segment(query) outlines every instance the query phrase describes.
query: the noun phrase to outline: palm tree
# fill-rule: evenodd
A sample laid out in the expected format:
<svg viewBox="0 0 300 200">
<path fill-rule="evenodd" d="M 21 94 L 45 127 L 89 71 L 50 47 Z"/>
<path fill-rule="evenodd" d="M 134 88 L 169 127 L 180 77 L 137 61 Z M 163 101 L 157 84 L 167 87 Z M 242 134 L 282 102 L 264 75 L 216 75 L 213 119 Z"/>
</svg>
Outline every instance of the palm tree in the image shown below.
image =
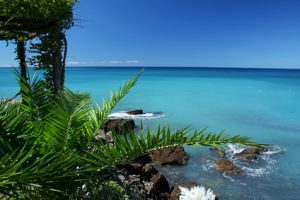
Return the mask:
<svg viewBox="0 0 300 200">
<path fill-rule="evenodd" d="M 0 197 L 12 197 L 30 199 L 36 198 L 51 199 L 56 197 L 67 198 L 85 182 L 97 175 L 103 173 L 114 166 L 127 163 L 140 156 L 161 148 L 186 144 L 190 145 L 209 146 L 217 147 L 229 143 L 237 143 L 245 145 L 260 145 L 245 137 L 239 136 L 229 137 L 221 133 L 211 133 L 207 134 L 205 129 L 192 133 L 186 128 L 173 131 L 168 127 L 159 128 L 155 131 L 148 130 L 145 134 L 141 131 L 137 136 L 133 131 L 123 135 L 113 134 L 115 144 L 110 146 L 108 142 L 95 142 L 94 138 L 107 119 L 113 108 L 129 91 L 135 85 L 140 74 L 138 74 L 122 86 L 118 91 L 111 94 L 109 101 L 104 101 L 102 106 L 93 103 L 88 95 L 75 93 L 67 89 L 63 90 L 58 97 L 53 97 L 52 93 L 45 87 L 44 82 L 35 79 L 29 80 L 29 84 L 25 84 L 21 77 L 20 85 L 22 89 L 23 103 L 0 102 Z M 94 147 L 92 151 L 87 147 Z"/>
</svg>

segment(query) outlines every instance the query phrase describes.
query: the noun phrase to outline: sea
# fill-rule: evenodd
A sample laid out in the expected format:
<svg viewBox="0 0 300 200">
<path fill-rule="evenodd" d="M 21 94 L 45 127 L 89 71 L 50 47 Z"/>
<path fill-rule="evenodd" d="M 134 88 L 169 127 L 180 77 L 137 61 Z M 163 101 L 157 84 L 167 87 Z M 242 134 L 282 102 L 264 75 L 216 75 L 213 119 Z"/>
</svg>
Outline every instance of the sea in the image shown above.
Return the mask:
<svg viewBox="0 0 300 200">
<path fill-rule="evenodd" d="M 230 136 L 238 135 L 247 136 L 258 142 L 270 145 L 270 150 L 259 156 L 257 160 L 251 162 L 241 161 L 233 157 L 234 153 L 242 151 L 245 147 L 229 143 L 226 147 L 226 157 L 242 169 L 243 173 L 232 176 L 221 173 L 214 168 L 214 161 L 218 159 L 215 152 L 208 147 L 196 146 L 185 146 L 189 159 L 188 164 L 184 166 L 158 166 L 159 170 L 166 175 L 170 184 L 175 184 L 193 181 L 204 187 L 212 189 L 219 199 L 230 200 L 293 200 L 300 199 L 300 70 L 284 69 L 252 69 L 230 68 L 147 67 L 146 67 L 145 68 L 136 85 L 116 107 L 110 117 L 115 118 L 122 117 L 135 119 L 137 126 L 156 131 L 159 126 L 170 126 L 172 130 L 189 126 L 190 131 L 207 128 L 207 132 L 223 132 Z M 143 69 L 142 68 L 118 67 L 69 67 L 66 71 L 66 87 L 75 91 L 88 93 L 92 96 L 93 100 L 101 105 L 102 100 L 109 98 L 110 92 L 118 90 L 121 85 Z M 17 81 L 12 68 L 0 68 L 0 98 L 9 98 L 14 96 L 18 91 Z M 147 114 L 136 116 L 127 116 L 124 112 L 135 109 L 142 109 Z M 35 73 L 31 70 L 31 76 Z"/>
</svg>

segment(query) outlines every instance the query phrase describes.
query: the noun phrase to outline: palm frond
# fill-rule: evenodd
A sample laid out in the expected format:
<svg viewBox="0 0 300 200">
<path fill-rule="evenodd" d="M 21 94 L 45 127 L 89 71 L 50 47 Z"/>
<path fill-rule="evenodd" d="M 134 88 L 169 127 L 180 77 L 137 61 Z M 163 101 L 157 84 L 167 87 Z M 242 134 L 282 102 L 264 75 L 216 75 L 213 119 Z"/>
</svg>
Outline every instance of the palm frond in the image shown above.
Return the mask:
<svg viewBox="0 0 300 200">
<path fill-rule="evenodd" d="M 111 93 L 109 101 L 103 100 L 103 104 L 101 108 L 98 105 L 97 108 L 97 119 L 99 123 L 100 121 L 100 126 L 104 124 L 108 118 L 108 116 L 116 105 L 129 91 L 132 87 L 134 87 L 138 79 L 141 75 L 143 73 L 143 69 L 141 72 L 136 75 L 131 79 L 123 84 L 123 86 L 116 92 Z"/>
<path fill-rule="evenodd" d="M 88 157 L 82 159 L 87 163 L 91 164 L 87 170 L 100 171 L 113 166 L 126 163 L 142 155 L 149 153 L 149 152 L 163 148 L 181 145 L 192 145 L 207 146 L 218 147 L 218 146 L 230 143 L 236 143 L 249 146 L 263 146 L 263 144 L 259 144 L 244 136 L 226 136 L 223 132 L 219 133 L 206 133 L 206 128 L 200 131 L 196 131 L 191 135 L 188 128 L 179 129 L 174 132 L 173 133 L 169 127 L 158 128 L 156 132 L 148 130 L 146 134 L 140 132 L 137 137 L 133 130 L 126 135 L 113 134 L 113 138 L 115 143 L 113 146 L 107 142 L 101 143 L 96 146 L 97 151 L 93 152 L 87 151 Z"/>
</svg>

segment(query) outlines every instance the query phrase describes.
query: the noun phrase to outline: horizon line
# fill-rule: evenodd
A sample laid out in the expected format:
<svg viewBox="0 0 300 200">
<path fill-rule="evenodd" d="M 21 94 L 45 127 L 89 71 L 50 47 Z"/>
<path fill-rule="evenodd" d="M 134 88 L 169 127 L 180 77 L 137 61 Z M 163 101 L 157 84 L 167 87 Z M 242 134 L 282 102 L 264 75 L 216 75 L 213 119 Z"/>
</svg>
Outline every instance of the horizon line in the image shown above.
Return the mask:
<svg viewBox="0 0 300 200">
<path fill-rule="evenodd" d="M 80 66 L 66 66 L 66 68 L 197 68 L 210 69 L 208 68 L 217 69 L 272 69 L 277 70 L 275 69 L 281 70 L 285 70 L 283 69 L 290 70 L 300 70 L 300 66 L 298 67 L 235 67 L 211 66 L 207 67 L 203 66 L 103 66 L 105 65 L 99 66 L 86 66 L 82 65 Z M 19 68 L 19 66 L 0 66 L 0 68 Z M 30 66 L 26 68 L 35 68 Z"/>
</svg>

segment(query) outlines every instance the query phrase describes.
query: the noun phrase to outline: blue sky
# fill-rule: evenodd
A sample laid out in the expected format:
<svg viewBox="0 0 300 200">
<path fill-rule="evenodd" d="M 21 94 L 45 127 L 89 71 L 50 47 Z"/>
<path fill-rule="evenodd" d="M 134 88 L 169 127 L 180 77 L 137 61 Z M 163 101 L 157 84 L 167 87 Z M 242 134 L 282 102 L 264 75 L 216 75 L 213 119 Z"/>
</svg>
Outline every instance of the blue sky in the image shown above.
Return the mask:
<svg viewBox="0 0 300 200">
<path fill-rule="evenodd" d="M 69 43 L 68 66 L 192 66 L 215 67 L 261 67 L 284 68 L 300 68 L 300 0 L 80 0 L 75 9 L 76 26 L 67 32 Z M 13 52 L 13 45 L 6 47 L 6 43 L 0 42 L 0 66 L 16 66 L 15 56 Z"/>
</svg>

